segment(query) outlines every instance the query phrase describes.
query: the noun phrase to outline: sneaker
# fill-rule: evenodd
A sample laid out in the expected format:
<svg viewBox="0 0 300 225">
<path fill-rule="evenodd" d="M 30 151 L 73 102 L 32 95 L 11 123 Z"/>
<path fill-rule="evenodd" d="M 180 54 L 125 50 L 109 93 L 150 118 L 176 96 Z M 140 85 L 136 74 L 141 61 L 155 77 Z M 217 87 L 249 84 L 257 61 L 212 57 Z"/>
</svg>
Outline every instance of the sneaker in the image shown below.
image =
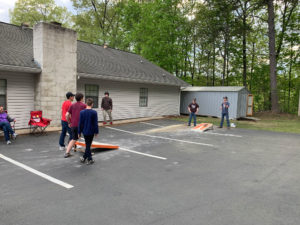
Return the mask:
<svg viewBox="0 0 300 225">
<path fill-rule="evenodd" d="M 59 150 L 64 151 L 65 149 L 65 147 L 64 146 L 60 146 L 59 149 Z"/>
<path fill-rule="evenodd" d="M 110 122 L 110 125 L 114 124 L 112 123 L 114 122 Z"/>
<path fill-rule="evenodd" d="M 12 135 L 14 140 L 15 139 L 17 139 L 15 138 L 19 135 L 15 133 Z"/>
<path fill-rule="evenodd" d="M 218 128 L 223 128 L 220 126 L 218 126 Z"/>
<path fill-rule="evenodd" d="M 81 163 L 85 163 L 86 159 L 82 157 L 80 157 L 80 161 Z"/>
<path fill-rule="evenodd" d="M 188 126 L 191 126 L 189 123 Z"/>
<path fill-rule="evenodd" d="M 103 125 L 106 125 L 108 123 L 104 122 L 103 121 Z"/>
<path fill-rule="evenodd" d="M 67 158 L 73 156 L 69 153 L 65 153 L 64 156 L 64 158 Z"/>
<path fill-rule="evenodd" d="M 92 160 L 88 160 L 86 164 L 89 165 L 93 164 L 95 161 L 94 159 L 90 159 Z"/>
<path fill-rule="evenodd" d="M 11 141 L 9 139 L 7 142 L 7 145 L 10 145 L 11 143 Z"/>
</svg>

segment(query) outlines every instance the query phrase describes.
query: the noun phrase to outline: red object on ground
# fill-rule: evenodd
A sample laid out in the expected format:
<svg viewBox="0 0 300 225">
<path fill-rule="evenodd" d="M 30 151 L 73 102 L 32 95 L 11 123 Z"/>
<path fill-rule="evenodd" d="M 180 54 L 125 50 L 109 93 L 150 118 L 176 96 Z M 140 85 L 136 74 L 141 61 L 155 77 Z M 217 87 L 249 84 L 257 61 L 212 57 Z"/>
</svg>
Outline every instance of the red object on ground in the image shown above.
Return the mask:
<svg viewBox="0 0 300 225">
<path fill-rule="evenodd" d="M 91 147 L 92 148 L 110 149 L 118 149 L 119 147 L 118 145 L 114 145 L 110 144 L 102 143 L 94 141 L 93 140 Z M 81 141 L 76 141 L 75 145 L 81 146 L 85 147 L 86 146 L 85 142 Z"/>
<path fill-rule="evenodd" d="M 31 111 L 30 114 L 30 119 L 28 124 L 30 127 L 30 133 L 33 134 L 45 134 L 46 132 L 45 133 L 46 128 L 50 125 L 51 119 L 43 118 L 42 113 L 42 111 Z"/>
<path fill-rule="evenodd" d="M 202 123 L 198 125 L 191 129 L 194 129 L 192 130 L 203 132 L 209 129 L 213 129 L 213 124 L 211 123 Z"/>
</svg>

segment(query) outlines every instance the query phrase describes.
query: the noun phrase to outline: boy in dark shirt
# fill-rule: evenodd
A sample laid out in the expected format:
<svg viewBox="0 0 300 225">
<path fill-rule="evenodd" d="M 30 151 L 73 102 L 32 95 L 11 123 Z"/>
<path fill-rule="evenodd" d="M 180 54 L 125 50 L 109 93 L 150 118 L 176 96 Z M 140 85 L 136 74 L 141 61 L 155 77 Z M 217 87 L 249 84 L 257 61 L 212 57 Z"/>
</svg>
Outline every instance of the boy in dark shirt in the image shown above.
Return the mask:
<svg viewBox="0 0 300 225">
<path fill-rule="evenodd" d="M 228 98 L 226 97 L 227 96 L 223 97 L 223 103 L 221 105 L 220 109 L 222 110 L 222 114 L 221 121 L 219 128 L 222 128 L 223 127 L 224 117 L 226 117 L 227 123 L 227 128 L 230 129 L 229 116 L 228 107 L 229 109 L 230 103 L 228 102 Z"/>
<path fill-rule="evenodd" d="M 101 107 L 101 108 L 103 112 L 103 124 L 104 126 L 107 122 L 106 121 L 106 115 L 108 115 L 110 120 L 110 124 L 111 126 L 113 122 L 112 119 L 112 106 L 113 108 L 112 100 L 109 96 L 109 92 L 106 91 L 104 94 L 105 94 L 105 97 L 102 98 Z"/>
<path fill-rule="evenodd" d="M 83 94 L 81 93 L 77 93 L 75 96 L 75 98 L 77 102 L 71 105 L 66 115 L 66 118 L 71 128 L 72 138 L 72 139 L 69 143 L 65 153 L 64 156 L 66 158 L 71 156 L 70 152 L 72 148 L 75 144 L 78 139 L 78 126 L 80 114 L 80 112 L 86 108 L 86 105 L 82 102 L 83 100 Z M 70 121 L 71 118 L 71 123 Z"/>
<path fill-rule="evenodd" d="M 189 126 L 191 125 L 191 121 L 193 117 L 194 122 L 194 126 L 196 126 L 196 115 L 198 112 L 199 106 L 196 102 L 196 98 L 194 98 L 192 103 L 189 104 L 188 109 L 188 110 L 190 113 L 188 125 Z"/>
<path fill-rule="evenodd" d="M 89 98 L 86 100 L 87 108 L 84 110 L 80 112 L 80 116 L 78 128 L 78 133 L 80 136 L 82 132 L 85 140 L 86 146 L 86 147 L 84 155 L 80 159 L 80 160 L 83 164 L 87 158 L 87 164 L 92 164 L 95 162 L 93 161 L 90 149 L 94 136 L 97 136 L 99 131 L 98 128 L 98 118 L 97 113 L 96 111 L 92 109 L 93 105 L 93 99 Z"/>
</svg>

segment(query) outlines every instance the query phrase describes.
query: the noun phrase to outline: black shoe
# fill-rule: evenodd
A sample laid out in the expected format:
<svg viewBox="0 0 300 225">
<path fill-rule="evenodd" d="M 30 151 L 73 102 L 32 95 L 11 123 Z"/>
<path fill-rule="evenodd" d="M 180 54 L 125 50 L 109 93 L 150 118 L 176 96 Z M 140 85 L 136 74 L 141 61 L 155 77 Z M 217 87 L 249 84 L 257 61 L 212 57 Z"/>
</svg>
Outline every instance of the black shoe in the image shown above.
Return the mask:
<svg viewBox="0 0 300 225">
<path fill-rule="evenodd" d="M 86 164 L 89 165 L 93 164 L 95 161 L 96 160 L 90 159 L 92 160 L 88 160 Z"/>
<path fill-rule="evenodd" d="M 218 128 L 223 128 L 220 126 L 218 126 Z"/>
<path fill-rule="evenodd" d="M 81 163 L 85 163 L 86 159 L 87 158 L 80 157 L 80 161 Z"/>
</svg>

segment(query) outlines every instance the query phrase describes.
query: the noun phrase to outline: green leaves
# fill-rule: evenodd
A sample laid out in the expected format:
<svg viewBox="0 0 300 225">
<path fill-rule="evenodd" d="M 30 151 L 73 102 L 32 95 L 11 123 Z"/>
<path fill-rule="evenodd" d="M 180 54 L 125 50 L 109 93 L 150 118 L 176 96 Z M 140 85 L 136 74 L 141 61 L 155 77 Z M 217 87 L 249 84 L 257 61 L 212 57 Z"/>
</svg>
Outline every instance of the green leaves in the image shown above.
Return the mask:
<svg viewBox="0 0 300 225">
<path fill-rule="evenodd" d="M 71 14 L 67 11 L 66 7 L 60 7 L 55 4 L 54 0 L 18 0 L 15 4 L 14 9 L 9 11 L 10 19 L 11 23 L 18 25 L 20 25 L 24 22 L 28 22 L 31 27 L 37 23 L 41 21 L 48 22 L 55 21 L 61 23 L 66 27 L 69 27 L 71 24 Z"/>
</svg>

